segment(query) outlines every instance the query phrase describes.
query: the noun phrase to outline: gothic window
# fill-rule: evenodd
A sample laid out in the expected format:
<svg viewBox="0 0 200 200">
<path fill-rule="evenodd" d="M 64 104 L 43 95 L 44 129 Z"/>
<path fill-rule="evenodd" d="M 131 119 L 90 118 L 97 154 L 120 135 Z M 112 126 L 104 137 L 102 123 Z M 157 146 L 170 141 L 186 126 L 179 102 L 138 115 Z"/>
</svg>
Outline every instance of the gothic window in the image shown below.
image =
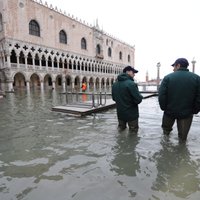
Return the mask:
<svg viewBox="0 0 200 200">
<path fill-rule="evenodd" d="M 96 47 L 96 53 L 99 54 L 100 54 L 101 50 L 99 43 Z"/>
<path fill-rule="evenodd" d="M 60 43 L 67 44 L 67 36 L 64 30 L 61 30 L 59 33 L 59 39 Z"/>
<path fill-rule="evenodd" d="M 21 51 L 19 55 L 19 63 L 21 64 L 25 64 L 25 57 L 23 52 Z"/>
<path fill-rule="evenodd" d="M 111 57 L 112 55 L 112 51 L 110 47 L 108 49 L 108 56 Z"/>
<path fill-rule="evenodd" d="M 119 55 L 119 59 L 122 60 L 122 52 L 120 50 Z"/>
<path fill-rule="evenodd" d="M 40 29 L 39 25 L 35 20 L 31 20 L 29 23 L 29 34 L 32 35 L 40 37 Z"/>
<path fill-rule="evenodd" d="M 87 39 L 83 38 L 81 40 L 81 49 L 85 49 L 86 51 L 87 47 L 86 40 Z"/>
<path fill-rule="evenodd" d="M 12 50 L 10 59 L 11 61 L 11 63 L 17 63 L 17 59 L 16 54 L 14 50 Z"/>
<path fill-rule="evenodd" d="M 128 55 L 128 62 L 130 62 L 130 55 Z"/>
<path fill-rule="evenodd" d="M 29 65 L 33 65 L 33 59 L 31 53 L 29 51 L 27 58 L 27 64 Z"/>
<path fill-rule="evenodd" d="M 38 66 L 40 65 L 39 56 L 37 53 L 35 56 L 35 65 Z"/>
<path fill-rule="evenodd" d="M 3 31 L 3 23 L 2 14 L 0 12 L 0 32 Z"/>
</svg>

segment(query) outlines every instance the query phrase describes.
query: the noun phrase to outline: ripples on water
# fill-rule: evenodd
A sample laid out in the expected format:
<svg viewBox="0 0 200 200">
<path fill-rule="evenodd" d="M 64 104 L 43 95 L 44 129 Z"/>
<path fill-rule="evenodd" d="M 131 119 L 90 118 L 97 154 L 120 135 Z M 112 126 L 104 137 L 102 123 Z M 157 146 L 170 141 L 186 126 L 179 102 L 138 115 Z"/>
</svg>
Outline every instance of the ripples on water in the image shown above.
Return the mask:
<svg viewBox="0 0 200 200">
<path fill-rule="evenodd" d="M 54 91 L 50 91 L 43 94 L 38 91 L 33 91 L 29 94 L 23 91 L 19 91 L 14 94 L 8 94 L 6 99 L 0 99 L 0 199 L 5 200 L 20 200 L 24 199 L 29 200 L 42 200 L 46 199 L 51 200 L 114 200 L 126 200 L 133 199 L 142 200 L 189 199 L 198 200 L 200 195 L 200 161 L 199 116 L 195 116 L 193 124 L 186 145 L 180 145 L 178 141 L 176 128 L 174 128 L 173 134 L 168 138 L 163 137 L 160 126 L 162 115 L 156 97 L 144 100 L 140 106 L 140 129 L 138 135 L 132 135 L 126 130 L 120 134 L 117 130 L 117 121 L 115 108 L 104 112 L 80 118 L 69 116 L 51 111 L 52 105 L 59 105 L 61 100 L 59 94 Z"/>
</svg>

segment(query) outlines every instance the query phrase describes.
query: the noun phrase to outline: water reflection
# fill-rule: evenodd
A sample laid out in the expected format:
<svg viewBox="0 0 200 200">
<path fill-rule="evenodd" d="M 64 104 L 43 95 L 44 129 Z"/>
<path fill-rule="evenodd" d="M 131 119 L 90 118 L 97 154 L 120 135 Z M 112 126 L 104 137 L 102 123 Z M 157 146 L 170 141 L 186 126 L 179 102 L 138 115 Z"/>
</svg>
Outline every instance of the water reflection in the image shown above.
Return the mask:
<svg viewBox="0 0 200 200">
<path fill-rule="evenodd" d="M 200 180 L 198 176 L 199 165 L 195 161 L 191 159 L 189 150 L 186 144 L 177 144 L 179 143 L 173 144 L 168 137 L 164 137 L 161 142 L 162 149 L 158 152 L 153 155 L 156 161 L 156 166 L 158 171 L 156 179 L 153 183 L 152 189 L 156 191 L 161 191 L 165 193 L 171 193 L 180 198 L 189 198 L 191 194 L 196 194 L 194 193 L 200 190 Z"/>
<path fill-rule="evenodd" d="M 140 167 L 139 162 L 139 157 L 137 154 L 136 150 L 135 150 L 137 145 L 139 142 L 139 138 L 137 134 L 129 133 L 128 134 L 124 133 L 120 133 L 117 137 L 117 138 L 116 144 L 113 149 L 114 153 L 115 153 L 114 158 L 111 163 L 112 163 L 112 169 L 110 169 L 114 171 L 119 175 L 136 176 L 136 172 L 139 171 Z"/>
<path fill-rule="evenodd" d="M 200 156 L 199 145 L 200 141 L 199 132 L 199 117 L 194 117 L 193 125 L 186 146 L 179 145 L 178 142 L 177 134 L 173 134 L 167 139 L 163 137 L 162 130 L 160 126 L 162 118 L 162 113 L 159 108 L 157 98 L 145 99 L 140 106 L 140 129 L 138 135 L 132 135 L 126 130 L 120 133 L 117 130 L 118 121 L 115 109 L 111 109 L 105 112 L 87 116 L 82 118 L 73 117 L 62 113 L 51 112 L 52 106 L 66 104 L 66 95 L 60 95 L 56 90 L 45 90 L 47 91 L 34 90 L 29 92 L 23 91 L 18 91 L 14 94 L 8 94 L 6 99 L 0 99 L 0 199 L 5 200 L 41 200 L 45 199 L 52 200 L 83 200 L 94 199 L 98 200 L 121 199 L 130 200 L 134 199 L 139 200 L 178 200 L 183 199 L 198 200 L 200 193 Z M 79 95 L 79 101 L 85 101 L 86 95 Z M 74 100 L 75 96 L 69 95 L 69 100 Z"/>
</svg>

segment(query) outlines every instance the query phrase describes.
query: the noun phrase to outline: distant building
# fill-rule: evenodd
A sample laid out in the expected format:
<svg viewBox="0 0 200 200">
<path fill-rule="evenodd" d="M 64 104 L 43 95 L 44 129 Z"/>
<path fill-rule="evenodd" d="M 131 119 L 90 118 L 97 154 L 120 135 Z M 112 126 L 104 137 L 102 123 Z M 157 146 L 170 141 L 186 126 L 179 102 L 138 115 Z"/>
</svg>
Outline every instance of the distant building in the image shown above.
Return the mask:
<svg viewBox="0 0 200 200">
<path fill-rule="evenodd" d="M 110 87 L 114 81 L 118 73 L 120 73 L 125 65 L 134 65 L 135 48 L 109 35 L 99 28 L 98 23 L 94 26 L 89 25 L 84 22 L 67 14 L 56 7 L 54 8 L 41 0 L 0 0 L 0 89 L 11 91 L 15 88 L 25 88 L 29 89 L 33 87 L 37 87 L 42 89 L 47 88 L 62 88 L 66 91 L 66 87 L 72 90 L 80 90 L 83 82 L 87 84 L 87 89 L 97 89 L 102 90 Z"/>
</svg>

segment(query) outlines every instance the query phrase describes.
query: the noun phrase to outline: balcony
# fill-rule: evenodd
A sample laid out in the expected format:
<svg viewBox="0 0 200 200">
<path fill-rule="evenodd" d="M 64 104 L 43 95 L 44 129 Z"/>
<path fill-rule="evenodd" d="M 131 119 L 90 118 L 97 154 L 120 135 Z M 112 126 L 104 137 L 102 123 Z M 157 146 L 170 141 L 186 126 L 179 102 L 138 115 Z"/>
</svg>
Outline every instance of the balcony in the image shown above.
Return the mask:
<svg viewBox="0 0 200 200">
<path fill-rule="evenodd" d="M 98 59 L 104 59 L 104 56 L 101 54 L 96 54 L 95 58 L 96 57 Z"/>
</svg>

